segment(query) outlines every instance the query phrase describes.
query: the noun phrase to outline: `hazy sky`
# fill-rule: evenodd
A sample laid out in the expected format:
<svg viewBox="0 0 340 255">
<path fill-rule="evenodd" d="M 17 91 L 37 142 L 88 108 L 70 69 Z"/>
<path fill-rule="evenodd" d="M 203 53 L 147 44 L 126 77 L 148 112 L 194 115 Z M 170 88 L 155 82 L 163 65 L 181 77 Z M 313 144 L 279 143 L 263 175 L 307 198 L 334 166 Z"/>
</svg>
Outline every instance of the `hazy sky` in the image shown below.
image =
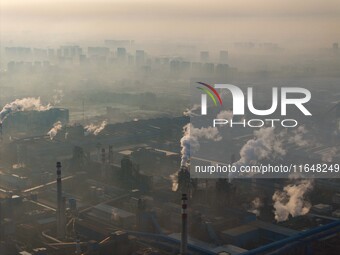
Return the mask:
<svg viewBox="0 0 340 255">
<path fill-rule="evenodd" d="M 14 40 L 31 40 L 35 42 L 41 40 L 53 41 L 66 40 L 89 39 L 94 40 L 106 38 L 123 39 L 141 39 L 154 40 L 163 39 L 176 41 L 187 40 L 218 41 L 240 41 L 275 42 L 283 44 L 293 43 L 300 46 L 306 43 L 320 47 L 329 45 L 334 41 L 340 41 L 340 5 L 339 0 L 222 0 L 211 0 L 207 1 L 195 0 L 103 0 L 99 1 L 91 0 L 1 0 L 1 40 L 5 41 Z"/>
</svg>

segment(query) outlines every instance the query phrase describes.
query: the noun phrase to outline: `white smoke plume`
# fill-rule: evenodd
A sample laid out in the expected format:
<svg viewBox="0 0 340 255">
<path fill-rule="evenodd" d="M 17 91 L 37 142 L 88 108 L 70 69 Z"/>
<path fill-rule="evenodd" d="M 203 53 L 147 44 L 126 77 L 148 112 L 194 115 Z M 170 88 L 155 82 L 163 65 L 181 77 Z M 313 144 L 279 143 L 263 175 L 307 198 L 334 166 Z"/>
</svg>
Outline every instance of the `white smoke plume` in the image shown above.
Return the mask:
<svg viewBox="0 0 340 255">
<path fill-rule="evenodd" d="M 86 130 L 85 133 L 86 136 L 90 134 L 92 134 L 96 136 L 97 135 L 106 127 L 107 123 L 107 121 L 105 120 L 100 124 L 98 125 L 92 124 L 85 126 L 84 129 Z"/>
<path fill-rule="evenodd" d="M 57 105 L 61 103 L 64 96 L 63 90 L 59 89 L 54 89 L 53 102 L 54 105 Z"/>
<path fill-rule="evenodd" d="M 338 151 L 336 147 L 332 147 L 331 149 L 322 155 L 322 161 L 327 162 L 333 162 L 333 158 L 336 156 Z"/>
<path fill-rule="evenodd" d="M 183 113 L 184 116 L 198 115 L 194 113 L 195 112 L 192 112 L 200 108 L 200 105 L 198 104 L 194 104 L 192 108 L 189 109 L 188 107 Z"/>
<path fill-rule="evenodd" d="M 25 164 L 23 163 L 16 163 L 18 164 L 14 164 L 13 163 L 12 168 L 15 169 L 25 168 Z"/>
<path fill-rule="evenodd" d="M 257 216 L 260 216 L 260 209 L 263 205 L 263 203 L 259 197 L 256 197 L 251 203 L 250 209 L 248 211 L 253 213 Z"/>
<path fill-rule="evenodd" d="M 29 110 L 42 111 L 48 110 L 52 107 L 51 106 L 50 104 L 44 106 L 41 102 L 40 97 L 37 98 L 29 97 L 21 99 L 17 99 L 10 103 L 6 104 L 3 108 L 0 113 L 0 122 L 2 123 L 10 113 L 12 113 L 22 111 L 31 111 Z"/>
<path fill-rule="evenodd" d="M 49 135 L 51 140 L 53 140 L 56 135 L 57 135 L 58 131 L 60 131 L 62 128 L 62 123 L 59 121 L 55 123 L 54 124 L 52 128 L 47 134 Z"/>
<path fill-rule="evenodd" d="M 268 127 L 266 128 L 262 128 L 258 130 L 254 131 L 254 138 L 250 140 L 241 148 L 240 153 L 241 158 L 237 162 L 233 163 L 237 166 L 256 164 L 261 160 L 268 159 L 274 159 L 279 158 L 285 155 L 287 153 L 283 147 L 283 141 L 279 137 L 275 135 L 275 128 Z"/>
<path fill-rule="evenodd" d="M 172 191 L 174 191 L 174 192 L 178 190 L 178 172 L 174 172 L 176 173 L 170 175 L 170 178 L 172 182 Z"/>
<path fill-rule="evenodd" d="M 215 141 L 219 141 L 223 138 L 219 134 L 217 128 L 210 127 L 206 128 L 202 127 L 203 128 L 196 128 L 190 123 L 183 127 L 183 136 L 180 141 L 181 147 L 181 166 L 187 166 L 190 159 L 191 153 L 198 150 L 200 146 L 198 139 L 203 138 Z M 169 176 L 172 182 L 172 190 L 175 191 L 178 189 L 178 172 L 177 172 Z"/>
<path fill-rule="evenodd" d="M 272 198 L 274 202 L 275 214 L 275 218 L 278 222 L 287 220 L 290 214 L 293 218 L 294 217 L 307 214 L 311 208 L 311 204 L 305 200 L 308 192 L 312 190 L 313 186 L 311 180 L 302 180 L 297 183 L 288 185 L 284 187 L 283 191 L 276 191 Z"/>
<path fill-rule="evenodd" d="M 216 119 L 225 119 L 229 121 L 233 119 L 233 112 L 229 110 L 224 110 L 226 111 L 222 111 L 217 115 Z"/>
<path fill-rule="evenodd" d="M 307 129 L 303 126 L 299 126 L 298 128 L 293 130 L 289 135 L 288 140 L 289 143 L 292 143 L 300 147 L 305 147 L 310 146 L 312 145 L 312 141 L 307 139 L 306 134 L 307 136 L 308 132 Z"/>
<path fill-rule="evenodd" d="M 212 127 L 204 128 L 205 127 L 200 128 L 196 128 L 191 124 L 189 123 L 183 127 L 183 132 L 184 134 L 180 141 L 181 147 L 182 148 L 181 153 L 182 157 L 181 164 L 182 166 L 186 166 L 190 158 L 191 152 L 197 151 L 199 149 L 200 145 L 198 139 L 200 138 L 204 138 L 210 140 L 216 141 L 220 141 L 222 138 L 219 134 L 217 128 Z"/>
<path fill-rule="evenodd" d="M 262 160 L 272 160 L 279 159 L 286 155 L 286 151 L 285 144 L 294 144 L 300 147 L 305 147 L 313 145 L 315 142 L 307 138 L 308 132 L 304 126 L 301 126 L 295 130 L 289 132 L 286 130 L 279 132 L 275 132 L 275 127 L 265 127 L 254 131 L 254 138 L 247 141 L 247 143 L 241 148 L 240 153 L 240 160 L 233 164 L 238 167 L 245 165 L 252 165 L 256 164 Z M 232 173 L 228 178 L 233 178 Z"/>
</svg>

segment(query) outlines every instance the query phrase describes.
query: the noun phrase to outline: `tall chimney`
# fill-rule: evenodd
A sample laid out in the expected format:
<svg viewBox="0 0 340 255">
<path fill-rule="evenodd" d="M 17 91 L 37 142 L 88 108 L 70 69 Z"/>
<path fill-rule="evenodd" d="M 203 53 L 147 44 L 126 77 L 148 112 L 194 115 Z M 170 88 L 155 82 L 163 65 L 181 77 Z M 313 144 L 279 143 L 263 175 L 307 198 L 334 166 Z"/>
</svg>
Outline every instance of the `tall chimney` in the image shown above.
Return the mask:
<svg viewBox="0 0 340 255">
<path fill-rule="evenodd" d="M 109 151 L 108 155 L 109 153 L 108 158 L 109 164 L 112 164 L 113 162 L 113 147 L 111 144 L 109 147 Z"/>
<path fill-rule="evenodd" d="M 62 196 L 62 189 L 61 170 L 61 163 L 59 162 L 58 161 L 56 165 L 57 169 L 57 212 L 56 210 L 57 216 L 57 237 L 61 239 L 63 239 L 65 236 L 65 221 L 66 223 L 65 214 L 65 208 L 64 201 L 65 201 Z"/>
<path fill-rule="evenodd" d="M 179 191 L 180 191 L 182 195 L 181 199 L 182 203 L 181 232 L 181 237 L 180 254 L 183 255 L 187 255 L 188 235 L 188 223 L 187 210 L 188 194 L 190 194 L 190 171 L 188 166 L 181 166 L 181 168 L 178 173 L 178 179 Z"/>
<path fill-rule="evenodd" d="M 187 255 L 188 234 L 188 230 L 187 215 L 187 194 L 182 194 L 182 217 L 181 236 L 181 241 L 180 254 L 183 255 Z"/>
<path fill-rule="evenodd" d="M 102 163 L 101 168 L 101 177 L 104 179 L 106 176 L 106 155 L 105 148 L 102 148 L 101 153 L 101 159 Z"/>
<path fill-rule="evenodd" d="M 78 255 L 82 254 L 81 253 L 80 240 L 80 239 L 78 234 L 76 234 L 76 250 L 75 254 Z"/>
</svg>

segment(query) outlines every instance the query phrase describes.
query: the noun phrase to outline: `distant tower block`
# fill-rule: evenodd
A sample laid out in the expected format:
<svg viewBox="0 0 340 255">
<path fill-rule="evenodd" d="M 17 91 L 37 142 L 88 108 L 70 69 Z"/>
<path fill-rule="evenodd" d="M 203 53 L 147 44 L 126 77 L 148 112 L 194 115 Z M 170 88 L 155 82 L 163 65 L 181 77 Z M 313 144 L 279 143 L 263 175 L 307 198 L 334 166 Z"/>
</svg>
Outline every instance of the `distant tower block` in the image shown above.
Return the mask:
<svg viewBox="0 0 340 255">
<path fill-rule="evenodd" d="M 334 50 L 338 50 L 339 48 L 339 44 L 336 42 L 333 43 L 333 48 Z"/>
<path fill-rule="evenodd" d="M 221 50 L 219 55 L 219 59 L 220 63 L 226 64 L 228 61 L 228 51 L 224 50 Z"/>
<path fill-rule="evenodd" d="M 127 53 L 126 49 L 121 47 L 117 48 L 117 58 L 122 59 L 126 59 Z"/>
<path fill-rule="evenodd" d="M 200 54 L 200 61 L 203 62 L 208 62 L 209 60 L 209 52 L 207 51 L 201 51 Z"/>
<path fill-rule="evenodd" d="M 141 66 L 145 64 L 145 54 L 144 50 L 136 50 L 135 61 L 135 62 L 137 66 Z"/>
</svg>

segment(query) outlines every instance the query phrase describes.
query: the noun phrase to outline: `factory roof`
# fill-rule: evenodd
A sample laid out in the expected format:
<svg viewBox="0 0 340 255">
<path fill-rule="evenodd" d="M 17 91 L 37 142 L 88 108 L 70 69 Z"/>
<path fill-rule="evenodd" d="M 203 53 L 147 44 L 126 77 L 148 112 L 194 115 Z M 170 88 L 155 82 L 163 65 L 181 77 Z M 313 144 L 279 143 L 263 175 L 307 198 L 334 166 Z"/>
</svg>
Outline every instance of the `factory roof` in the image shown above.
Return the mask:
<svg viewBox="0 0 340 255">
<path fill-rule="evenodd" d="M 228 244 L 229 245 L 225 245 L 221 246 L 211 249 L 211 251 L 217 253 L 215 254 L 219 254 L 225 252 L 226 254 L 235 255 L 240 254 L 246 251 L 248 251 L 247 250 L 240 247 Z"/>
<path fill-rule="evenodd" d="M 259 228 L 255 226 L 253 226 L 246 224 L 248 225 L 242 225 L 234 228 L 228 229 L 222 232 L 222 233 L 227 235 L 230 236 L 240 236 L 240 235 L 255 231 L 257 231 Z"/>
<path fill-rule="evenodd" d="M 298 231 L 280 226 L 273 224 L 265 222 L 258 220 L 254 220 L 256 221 L 253 221 L 248 224 L 243 225 L 230 229 L 228 229 L 222 232 L 223 234 L 236 237 L 241 235 L 255 231 L 260 230 L 260 229 L 276 233 L 286 236 L 291 236 L 296 234 L 300 231 Z"/>
<path fill-rule="evenodd" d="M 299 231 L 283 227 L 275 224 L 264 222 L 265 221 L 255 220 L 257 221 L 253 221 L 249 224 L 264 230 L 271 231 L 277 233 L 279 233 L 286 236 L 291 236 L 296 234 L 300 232 Z"/>
<path fill-rule="evenodd" d="M 206 249 L 206 250 L 210 250 L 216 247 L 210 244 L 196 239 L 189 236 L 188 237 L 188 244 L 189 244 Z M 179 240 L 181 240 L 181 233 L 173 233 L 167 236 Z"/>
<path fill-rule="evenodd" d="M 112 220 L 113 219 L 117 217 L 120 218 L 125 218 L 134 217 L 134 214 L 118 208 L 105 204 L 98 204 L 93 208 L 94 213 L 96 211 L 103 212 L 108 215 L 111 215 Z"/>
<path fill-rule="evenodd" d="M 166 150 L 158 149 L 154 149 L 157 151 L 166 153 L 166 156 L 174 155 L 178 155 L 178 153 Z"/>
</svg>

